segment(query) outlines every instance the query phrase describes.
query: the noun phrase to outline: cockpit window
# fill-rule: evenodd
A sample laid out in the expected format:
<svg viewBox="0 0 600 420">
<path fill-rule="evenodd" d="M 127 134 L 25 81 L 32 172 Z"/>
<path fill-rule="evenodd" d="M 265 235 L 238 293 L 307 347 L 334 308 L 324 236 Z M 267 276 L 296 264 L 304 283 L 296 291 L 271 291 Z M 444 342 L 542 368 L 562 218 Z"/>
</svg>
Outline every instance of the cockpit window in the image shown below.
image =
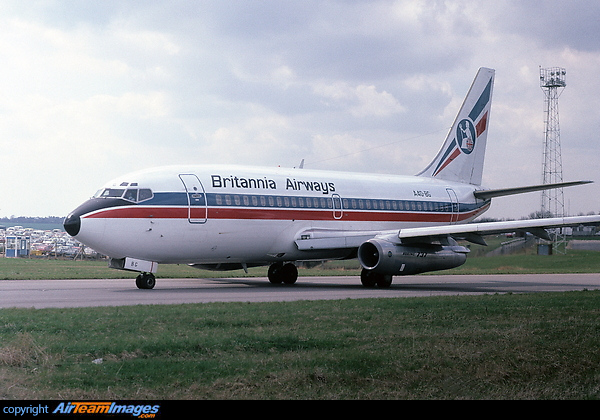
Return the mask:
<svg viewBox="0 0 600 420">
<path fill-rule="evenodd" d="M 138 200 L 139 202 L 147 200 L 152 198 L 153 197 L 153 193 L 151 189 L 139 189 L 139 193 Z"/>
<path fill-rule="evenodd" d="M 118 198 L 122 197 L 123 193 L 126 190 L 122 189 L 114 189 L 106 188 L 101 192 L 100 197 L 105 198 Z"/>
<path fill-rule="evenodd" d="M 137 202 L 138 190 L 136 189 L 127 189 L 123 197 L 126 200 Z"/>
<path fill-rule="evenodd" d="M 97 198 L 121 198 L 125 200 L 137 203 L 151 199 L 153 197 L 153 193 L 151 189 L 144 189 L 130 188 L 126 189 L 110 188 L 106 188 L 100 191 L 94 196 Z"/>
</svg>

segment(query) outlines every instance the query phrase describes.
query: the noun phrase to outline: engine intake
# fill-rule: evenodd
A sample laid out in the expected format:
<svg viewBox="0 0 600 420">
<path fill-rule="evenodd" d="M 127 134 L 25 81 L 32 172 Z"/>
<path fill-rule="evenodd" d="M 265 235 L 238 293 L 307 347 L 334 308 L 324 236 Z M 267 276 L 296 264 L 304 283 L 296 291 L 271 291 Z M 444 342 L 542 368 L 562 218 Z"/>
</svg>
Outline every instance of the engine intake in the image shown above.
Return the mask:
<svg viewBox="0 0 600 420">
<path fill-rule="evenodd" d="M 423 244 L 414 245 L 396 244 L 387 241 L 376 239 L 371 239 L 358 246 L 358 259 L 363 268 L 377 273 L 395 275 L 411 275 L 431 271 L 443 270 L 457 267 L 465 263 L 468 249 L 457 245 Z"/>
</svg>

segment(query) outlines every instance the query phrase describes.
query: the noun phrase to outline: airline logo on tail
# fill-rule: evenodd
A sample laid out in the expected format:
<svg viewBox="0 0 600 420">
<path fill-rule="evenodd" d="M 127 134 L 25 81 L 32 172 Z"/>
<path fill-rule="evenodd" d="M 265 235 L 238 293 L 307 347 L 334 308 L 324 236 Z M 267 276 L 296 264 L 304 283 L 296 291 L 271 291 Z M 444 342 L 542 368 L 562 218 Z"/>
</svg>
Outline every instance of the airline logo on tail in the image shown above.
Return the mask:
<svg viewBox="0 0 600 420">
<path fill-rule="evenodd" d="M 454 160 L 463 153 L 467 155 L 472 153 L 477 143 L 477 138 L 483 134 L 487 127 L 488 113 L 487 109 L 490 101 L 492 83 L 491 79 L 468 115 L 468 118 L 464 118 L 458 122 L 456 126 L 454 139 L 449 143 L 432 175 L 436 176 Z"/>
</svg>

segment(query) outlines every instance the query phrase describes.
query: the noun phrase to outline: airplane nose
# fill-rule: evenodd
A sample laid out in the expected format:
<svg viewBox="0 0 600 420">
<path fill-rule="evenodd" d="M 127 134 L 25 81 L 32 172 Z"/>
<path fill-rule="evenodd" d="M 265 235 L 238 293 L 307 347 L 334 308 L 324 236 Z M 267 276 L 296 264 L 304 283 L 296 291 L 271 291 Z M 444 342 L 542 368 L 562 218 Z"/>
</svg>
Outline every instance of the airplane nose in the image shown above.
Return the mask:
<svg viewBox="0 0 600 420">
<path fill-rule="evenodd" d="M 81 227 L 81 219 L 79 215 L 74 213 L 73 213 L 67 217 L 64 221 L 63 225 L 65 230 L 68 234 L 72 236 L 76 236 L 79 232 Z"/>
<path fill-rule="evenodd" d="M 63 223 L 64 228 L 67 233 L 72 236 L 76 236 L 80 233 L 81 227 L 81 216 L 85 218 L 88 214 L 98 210 L 121 206 L 131 205 L 132 203 L 129 201 L 118 199 L 92 198 L 83 203 L 69 214 L 65 219 Z"/>
</svg>

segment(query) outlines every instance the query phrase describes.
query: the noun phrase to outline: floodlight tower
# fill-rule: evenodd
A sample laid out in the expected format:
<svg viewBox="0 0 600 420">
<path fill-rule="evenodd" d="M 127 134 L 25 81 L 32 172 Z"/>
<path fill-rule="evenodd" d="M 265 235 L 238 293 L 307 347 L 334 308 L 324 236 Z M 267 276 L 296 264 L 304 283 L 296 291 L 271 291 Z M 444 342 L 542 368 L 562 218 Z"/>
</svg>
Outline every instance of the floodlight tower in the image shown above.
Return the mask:
<svg viewBox="0 0 600 420">
<path fill-rule="evenodd" d="M 547 68 L 540 68 L 540 85 L 545 95 L 544 124 L 545 122 L 542 184 L 563 182 L 558 102 L 559 97 L 566 86 L 566 69 L 557 67 Z M 565 216 L 564 205 L 564 197 L 563 188 L 546 190 L 542 191 L 541 210 L 541 217 L 560 217 Z M 558 252 L 566 253 L 566 238 L 561 229 L 555 229 L 554 236 L 554 249 Z"/>
</svg>

